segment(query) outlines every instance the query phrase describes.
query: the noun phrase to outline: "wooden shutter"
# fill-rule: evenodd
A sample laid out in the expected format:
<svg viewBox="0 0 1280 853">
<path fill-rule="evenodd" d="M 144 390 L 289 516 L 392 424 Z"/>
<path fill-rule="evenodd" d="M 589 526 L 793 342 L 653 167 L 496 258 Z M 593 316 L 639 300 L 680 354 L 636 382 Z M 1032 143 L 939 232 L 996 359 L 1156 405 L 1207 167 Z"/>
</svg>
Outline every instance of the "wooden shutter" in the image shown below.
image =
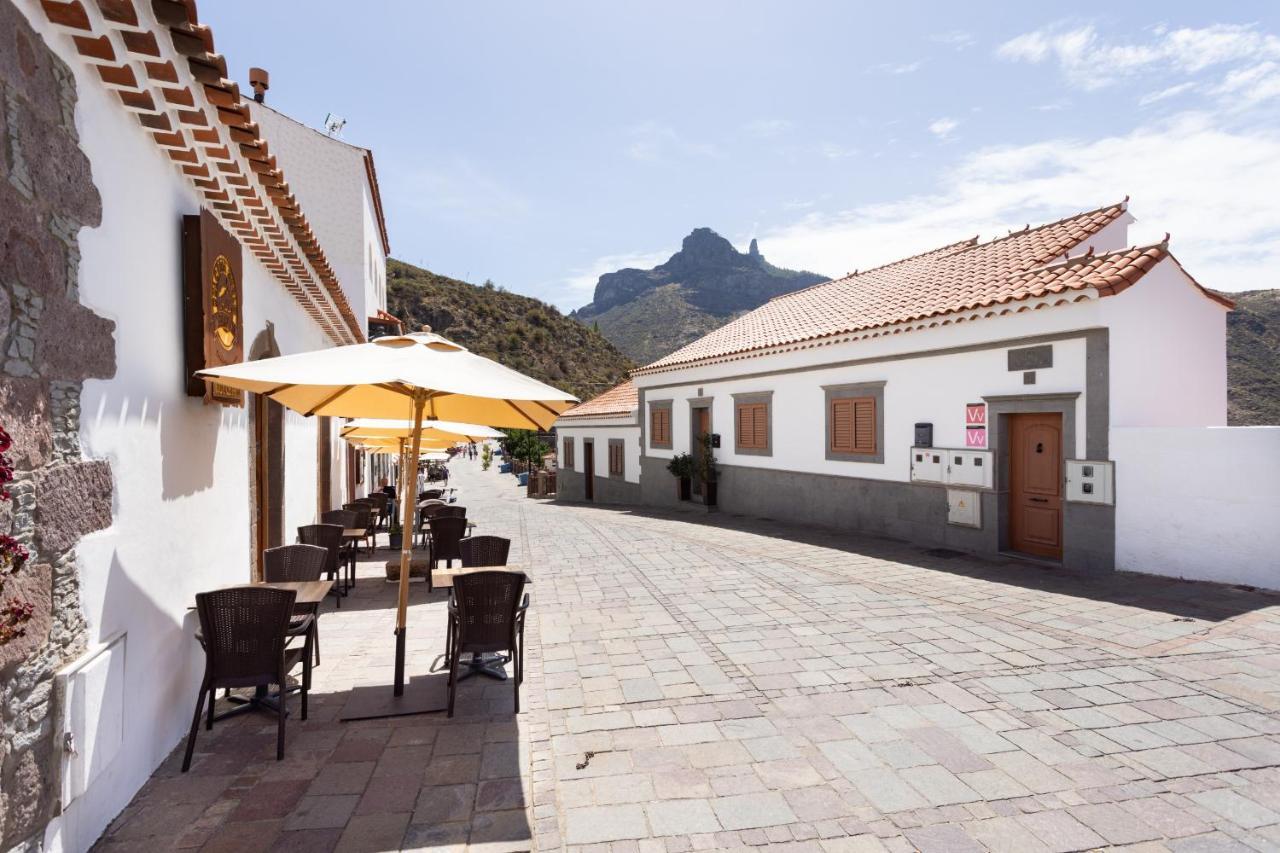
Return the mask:
<svg viewBox="0 0 1280 853">
<path fill-rule="evenodd" d="M 651 413 L 651 420 L 650 429 L 652 445 L 669 445 L 671 441 L 671 427 L 670 420 L 672 411 L 668 408 L 652 408 Z"/>
<path fill-rule="evenodd" d="M 623 475 L 623 460 L 624 446 L 620 444 L 611 444 L 609 446 L 609 473 L 612 475 Z"/>
<path fill-rule="evenodd" d="M 870 397 L 836 399 L 831 401 L 830 416 L 830 450 L 834 452 L 871 454 L 876 452 L 876 422 L 875 399 Z"/>
<path fill-rule="evenodd" d="M 564 456 L 562 468 L 573 468 L 575 463 L 574 456 L 574 449 L 575 451 L 574 440 L 571 436 L 564 439 Z"/>
<path fill-rule="evenodd" d="M 738 448 L 746 450 L 768 450 L 768 403 L 743 403 L 736 406 L 736 438 Z"/>
</svg>

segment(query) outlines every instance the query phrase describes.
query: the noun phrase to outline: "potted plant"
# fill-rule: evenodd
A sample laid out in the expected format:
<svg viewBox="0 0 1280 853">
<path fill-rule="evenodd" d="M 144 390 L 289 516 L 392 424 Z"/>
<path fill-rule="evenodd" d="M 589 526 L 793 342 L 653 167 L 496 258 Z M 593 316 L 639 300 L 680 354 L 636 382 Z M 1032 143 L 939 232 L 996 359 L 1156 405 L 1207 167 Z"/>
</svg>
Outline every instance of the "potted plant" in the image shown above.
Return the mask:
<svg viewBox="0 0 1280 853">
<path fill-rule="evenodd" d="M 701 451 L 696 460 L 696 465 L 699 477 L 703 485 L 704 502 L 706 506 L 711 507 L 717 506 L 717 470 L 715 461 L 712 436 L 709 432 L 699 437 Z"/>
<path fill-rule="evenodd" d="M 691 483 L 695 470 L 695 461 L 689 453 L 681 453 L 672 457 L 667 466 L 667 470 L 677 479 L 678 491 L 678 498 L 682 501 L 687 501 L 691 499 Z"/>
</svg>

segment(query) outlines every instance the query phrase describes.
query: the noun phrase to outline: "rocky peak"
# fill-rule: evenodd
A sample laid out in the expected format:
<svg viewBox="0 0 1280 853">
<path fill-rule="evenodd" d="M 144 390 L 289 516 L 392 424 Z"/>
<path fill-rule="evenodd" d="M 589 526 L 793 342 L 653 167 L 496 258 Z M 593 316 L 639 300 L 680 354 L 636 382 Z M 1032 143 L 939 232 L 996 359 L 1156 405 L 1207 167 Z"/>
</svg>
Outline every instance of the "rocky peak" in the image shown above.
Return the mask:
<svg viewBox="0 0 1280 853">
<path fill-rule="evenodd" d="M 751 258 L 759 260 L 761 257 L 758 246 L 757 238 L 753 238 L 751 239 L 748 253 Z"/>
<path fill-rule="evenodd" d="M 681 251 L 671 258 L 668 264 L 675 264 L 686 267 L 700 267 L 732 264 L 741 257 L 731 243 L 710 228 L 703 227 L 695 229 L 683 239 Z"/>
</svg>

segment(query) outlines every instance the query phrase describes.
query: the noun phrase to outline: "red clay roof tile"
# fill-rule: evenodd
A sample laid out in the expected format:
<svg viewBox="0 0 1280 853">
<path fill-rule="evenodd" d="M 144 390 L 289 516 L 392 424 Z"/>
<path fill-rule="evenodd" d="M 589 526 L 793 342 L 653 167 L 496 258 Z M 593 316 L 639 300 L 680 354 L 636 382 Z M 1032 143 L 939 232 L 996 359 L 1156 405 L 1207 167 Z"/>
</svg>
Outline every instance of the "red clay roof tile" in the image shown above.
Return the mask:
<svg viewBox="0 0 1280 853">
<path fill-rule="evenodd" d="M 631 381 L 627 380 L 601 394 L 566 411 L 560 415 L 560 419 L 621 416 L 633 413 L 638 405 L 638 396 L 637 389 Z"/>
</svg>

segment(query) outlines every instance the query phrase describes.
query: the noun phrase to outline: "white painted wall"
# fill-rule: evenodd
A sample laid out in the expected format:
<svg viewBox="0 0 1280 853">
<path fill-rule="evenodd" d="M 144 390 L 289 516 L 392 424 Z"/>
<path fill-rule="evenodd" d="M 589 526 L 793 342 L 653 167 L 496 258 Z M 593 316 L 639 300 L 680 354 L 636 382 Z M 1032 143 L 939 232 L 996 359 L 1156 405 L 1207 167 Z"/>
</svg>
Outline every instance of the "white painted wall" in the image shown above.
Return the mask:
<svg viewBox="0 0 1280 853">
<path fill-rule="evenodd" d="M 1172 259 L 1164 259 L 1133 286 L 1112 297 L 1100 300 L 1102 318 L 1111 327 L 1110 346 L 1111 376 L 1110 414 L 1112 427 L 1151 426 L 1221 426 L 1226 424 L 1227 390 L 1226 353 L 1226 307 L 1204 296 Z"/>
<path fill-rule="evenodd" d="M 84 538 L 78 549 L 81 596 L 91 646 L 122 630 L 127 633 L 123 746 L 113 764 L 50 825 L 46 838 L 50 849 L 86 850 L 186 733 L 204 663 L 192 635 L 197 619 L 189 608 L 197 592 L 249 580 L 250 571 L 249 457 L 246 410 L 206 405 L 184 393 L 181 315 L 180 216 L 199 212 L 198 200 L 172 164 L 90 70 L 81 65 L 69 41 L 34 14 L 31 23 L 75 72 L 78 91 L 77 129 L 102 198 L 102 225 L 80 232 L 80 290 L 83 303 L 116 323 L 117 373 L 111 380 L 86 382 L 82 398 L 81 440 L 87 457 L 109 460 L 114 483 L 113 526 Z M 331 343 L 280 284 L 244 252 L 243 313 L 248 342 L 270 323 L 283 353 L 322 348 Z M 291 542 L 294 527 L 315 519 L 317 439 L 314 422 L 292 414 L 286 418 L 285 534 Z M 342 489 L 342 468 L 333 471 L 335 489 Z M 340 453 L 335 425 L 332 453 Z"/>
<path fill-rule="evenodd" d="M 556 424 L 558 464 L 564 468 L 563 446 L 566 438 L 573 437 L 575 444 L 573 470 L 585 473 L 585 453 L 583 447 L 584 438 L 594 442 L 594 476 L 608 479 L 608 444 L 610 439 L 621 439 L 625 441 L 624 481 L 638 484 L 640 479 L 640 428 L 629 415 L 625 418 L 573 419 L 569 421 L 561 421 Z"/>
<path fill-rule="evenodd" d="M 1078 458 L 1085 454 L 1085 341 L 1082 336 L 1054 342 L 1054 367 L 1037 371 L 1037 384 L 1024 386 L 1021 372 L 1008 371 L 1006 347 L 895 360 L 890 356 L 1097 327 L 1099 318 L 1096 300 L 1071 305 L 914 332 L 662 374 L 634 377 L 638 387 L 645 389 L 645 404 L 660 400 L 672 399 L 673 449 L 645 449 L 647 455 L 664 458 L 690 450 L 691 409 L 687 401 L 700 396 L 712 396 L 712 429 L 723 437 L 716 459 L 722 464 L 902 481 L 910 479 L 909 452 L 916 422 L 933 422 L 936 447 L 964 447 L 964 404 L 981 401 L 984 396 L 1032 393 L 1079 393 L 1076 405 L 1076 446 L 1067 453 Z M 882 381 L 884 385 L 884 464 L 825 459 L 825 386 Z M 772 391 L 772 456 L 735 454 L 733 394 Z M 748 374 L 837 362 L 882 358 L 887 360 L 850 366 L 750 378 L 726 378 L 728 372 Z M 659 387 L 677 378 L 682 382 L 676 387 Z"/>
<path fill-rule="evenodd" d="M 1116 462 L 1116 562 L 1119 569 L 1194 579 L 1280 588 L 1280 427 L 1224 427 L 1112 428 L 1110 451 Z"/>
<path fill-rule="evenodd" d="M 270 147 L 321 244 L 353 311 L 362 324 L 380 309 L 385 309 L 385 260 L 365 164 L 365 149 L 332 138 L 270 107 L 249 101 L 253 120 L 259 123 Z"/>
</svg>

